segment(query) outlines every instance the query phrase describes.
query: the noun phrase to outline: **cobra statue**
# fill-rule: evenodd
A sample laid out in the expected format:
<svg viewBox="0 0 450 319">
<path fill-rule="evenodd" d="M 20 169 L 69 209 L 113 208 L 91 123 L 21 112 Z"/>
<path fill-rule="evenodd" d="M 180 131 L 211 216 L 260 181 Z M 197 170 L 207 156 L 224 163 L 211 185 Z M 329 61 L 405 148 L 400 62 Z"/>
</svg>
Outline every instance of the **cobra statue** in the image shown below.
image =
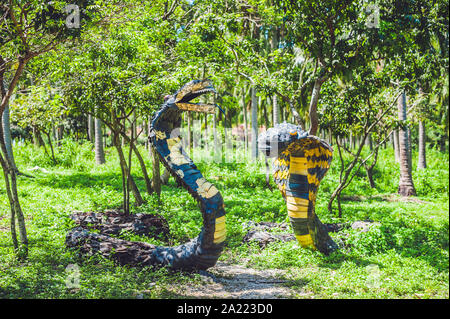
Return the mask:
<svg viewBox="0 0 450 319">
<path fill-rule="evenodd" d="M 192 100 L 204 94 L 215 91 L 210 80 L 195 80 L 186 84 L 174 94 L 166 98 L 164 104 L 154 115 L 150 127 L 150 140 L 162 163 L 177 181 L 199 202 L 203 220 L 203 227 L 198 237 L 185 244 L 173 247 L 161 247 L 142 242 L 131 242 L 111 237 L 107 235 L 91 232 L 81 227 L 74 228 L 66 237 L 66 245 L 70 247 L 76 247 L 83 253 L 88 253 L 98 252 L 104 256 L 117 260 L 122 264 L 167 266 L 176 269 L 190 270 L 197 269 L 206 269 L 215 265 L 223 249 L 226 237 L 225 211 L 223 199 L 217 188 L 206 180 L 182 148 L 182 139 L 180 135 L 181 115 L 183 111 L 193 111 L 210 113 L 214 112 L 216 105 L 197 103 L 191 103 Z M 99 220 L 92 216 L 94 221 Z M 140 227 L 134 226 L 134 230 Z"/>
<path fill-rule="evenodd" d="M 301 246 L 316 249 L 326 255 L 339 248 L 329 235 L 326 226 L 320 221 L 315 212 L 316 197 L 319 185 L 329 168 L 332 160 L 332 148 L 324 141 L 303 131 L 300 126 L 287 123 L 283 123 L 269 129 L 258 137 L 258 147 L 266 156 L 275 158 L 273 165 L 274 170 L 273 177 L 286 202 L 288 214 L 295 236 Z"/>
<path fill-rule="evenodd" d="M 152 121 L 150 134 L 151 140 L 159 156 L 161 161 L 175 179 L 199 202 L 203 220 L 203 227 L 197 239 L 189 244 L 167 250 L 161 253 L 170 257 L 171 265 L 178 268 L 189 268 L 193 267 L 205 269 L 214 266 L 221 253 L 226 237 L 225 212 L 223 199 L 217 188 L 205 179 L 196 166 L 182 148 L 182 141 L 180 135 L 181 115 L 182 111 L 192 111 L 213 113 L 216 105 L 197 103 L 190 103 L 190 101 L 206 93 L 215 91 L 209 80 L 195 80 L 186 84 L 172 96 L 167 98 L 162 108 L 157 112 Z"/>
</svg>

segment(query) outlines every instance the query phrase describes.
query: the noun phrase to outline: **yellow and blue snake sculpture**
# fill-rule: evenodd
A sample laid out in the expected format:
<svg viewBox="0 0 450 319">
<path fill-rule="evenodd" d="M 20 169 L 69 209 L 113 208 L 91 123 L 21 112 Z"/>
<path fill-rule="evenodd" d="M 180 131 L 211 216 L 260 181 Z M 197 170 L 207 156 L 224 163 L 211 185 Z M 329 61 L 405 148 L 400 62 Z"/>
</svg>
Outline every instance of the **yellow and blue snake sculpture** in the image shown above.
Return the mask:
<svg viewBox="0 0 450 319">
<path fill-rule="evenodd" d="M 317 193 L 320 182 L 328 171 L 332 158 L 332 148 L 324 141 L 303 131 L 300 126 L 287 123 L 283 123 L 269 129 L 258 137 L 258 148 L 268 157 L 275 157 L 273 177 L 286 202 L 288 214 L 295 236 L 302 247 L 307 247 L 318 250 L 326 255 L 338 248 L 337 244 L 329 236 L 327 228 L 321 222 L 315 212 L 315 206 Z"/>
<path fill-rule="evenodd" d="M 132 242 L 97 233 L 90 232 L 82 227 L 73 228 L 66 237 L 66 246 L 79 248 L 80 253 L 100 252 L 103 256 L 113 258 L 120 263 L 147 266 L 166 266 L 176 269 L 190 270 L 197 269 L 206 269 L 215 265 L 222 252 L 226 237 L 225 211 L 223 199 L 217 188 L 206 180 L 183 149 L 180 131 L 182 111 L 192 111 L 214 113 L 216 105 L 197 103 L 191 103 L 192 100 L 206 93 L 215 91 L 209 80 L 195 80 L 186 84 L 174 94 L 166 97 L 163 105 L 153 116 L 150 127 L 150 140 L 162 163 L 177 181 L 199 202 L 203 220 L 203 227 L 198 237 L 185 244 L 173 247 L 156 246 L 142 242 Z M 258 148 L 269 157 L 276 157 L 274 177 L 277 185 L 286 201 L 289 216 L 296 237 L 302 246 L 316 249 L 327 255 L 338 247 L 328 234 L 326 227 L 322 224 L 315 213 L 316 196 L 319 184 L 329 168 L 332 158 L 332 149 L 327 143 L 314 136 L 309 135 L 293 124 L 282 123 L 268 130 L 258 138 Z"/>
<path fill-rule="evenodd" d="M 216 105 L 190 103 L 194 98 L 209 92 L 215 92 L 210 80 L 195 80 L 186 84 L 174 94 L 165 99 L 164 105 L 154 114 L 150 127 L 150 140 L 165 167 L 186 190 L 200 203 L 200 207 L 203 218 L 203 227 L 198 237 L 184 244 L 173 247 L 156 246 L 145 242 L 133 242 L 112 237 L 106 234 L 91 232 L 83 227 L 76 227 L 69 232 L 66 237 L 66 245 L 70 248 L 77 248 L 80 254 L 91 254 L 98 253 L 107 258 L 111 258 L 122 264 L 145 266 L 167 266 L 174 269 L 192 270 L 196 269 L 203 270 L 215 265 L 223 249 L 226 237 L 225 211 L 223 199 L 217 188 L 206 180 L 192 161 L 183 150 L 180 133 L 181 115 L 182 111 L 192 111 L 213 113 Z"/>
<path fill-rule="evenodd" d="M 210 80 L 193 80 L 185 85 L 173 95 L 167 98 L 164 104 L 154 116 L 151 123 L 150 139 L 163 164 L 179 183 L 199 202 L 203 220 L 203 227 L 198 237 L 194 240 L 187 244 L 172 248 L 164 248 L 153 253 L 161 264 L 167 264 L 176 268 L 191 268 L 204 269 L 214 266 L 222 251 L 226 237 L 225 211 L 223 199 L 217 188 L 205 179 L 196 166 L 182 148 L 182 142 L 180 134 L 181 116 L 182 111 L 193 111 L 210 113 L 214 112 L 216 105 L 196 103 L 189 103 L 195 98 L 209 92 L 215 92 Z"/>
</svg>

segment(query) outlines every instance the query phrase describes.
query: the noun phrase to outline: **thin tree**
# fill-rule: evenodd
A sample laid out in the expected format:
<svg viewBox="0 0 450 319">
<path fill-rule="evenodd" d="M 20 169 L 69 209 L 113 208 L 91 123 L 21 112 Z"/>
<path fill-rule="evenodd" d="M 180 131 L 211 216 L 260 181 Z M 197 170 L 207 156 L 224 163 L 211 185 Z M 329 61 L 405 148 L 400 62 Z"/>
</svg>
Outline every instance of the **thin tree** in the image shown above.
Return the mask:
<svg viewBox="0 0 450 319">
<path fill-rule="evenodd" d="M 103 144 L 102 123 L 100 119 L 95 117 L 94 121 L 95 131 L 94 129 L 95 141 L 94 145 L 95 147 L 95 156 L 96 164 L 101 165 L 105 163 L 105 154 Z"/>
<path fill-rule="evenodd" d="M 397 103 L 398 113 L 398 120 L 400 121 L 399 136 L 399 149 L 400 171 L 400 179 L 399 183 L 398 192 L 401 196 L 415 196 L 416 192 L 413 181 L 412 177 L 409 157 L 410 147 L 408 136 L 407 123 L 406 125 L 407 115 L 407 111 L 406 94 L 407 93 L 403 92 L 398 99 Z"/>
<path fill-rule="evenodd" d="M 9 103 L 5 108 L 3 112 L 2 124 L 3 128 L 4 140 L 5 140 L 6 148 L 8 153 L 8 157 L 11 163 L 13 168 L 17 171 L 17 167 L 15 163 L 12 147 L 11 129 L 10 126 L 10 114 Z"/>
<path fill-rule="evenodd" d="M 418 163 L 417 168 L 420 169 L 424 169 L 427 167 L 426 158 L 426 136 L 425 119 L 420 115 L 418 126 Z M 419 88 L 419 94 L 422 98 L 424 94 L 424 93 L 422 88 L 420 86 Z"/>
<path fill-rule="evenodd" d="M 251 155 L 252 159 L 256 159 L 258 155 L 257 143 L 258 129 L 258 101 L 256 93 L 256 88 L 252 86 L 251 91 Z"/>
</svg>

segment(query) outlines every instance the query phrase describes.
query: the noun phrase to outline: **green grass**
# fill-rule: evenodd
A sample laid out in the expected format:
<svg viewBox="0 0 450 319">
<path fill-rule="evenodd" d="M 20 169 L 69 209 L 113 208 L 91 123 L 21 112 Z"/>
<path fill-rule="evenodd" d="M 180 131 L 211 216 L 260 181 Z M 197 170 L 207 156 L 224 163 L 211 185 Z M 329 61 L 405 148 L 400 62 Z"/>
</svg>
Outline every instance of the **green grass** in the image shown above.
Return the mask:
<svg viewBox="0 0 450 319">
<path fill-rule="evenodd" d="M 198 163 L 199 170 L 221 190 L 226 206 L 228 235 L 226 248 L 219 260 L 260 269 L 287 269 L 286 284 L 297 293 L 297 298 L 431 298 L 449 298 L 449 211 L 448 188 L 449 181 L 448 156 L 430 148 L 427 154 L 428 168 L 423 171 L 412 170 L 417 194 L 416 202 L 404 202 L 395 196 L 399 179 L 398 166 L 393 159 L 392 149 L 381 150 L 375 173 L 376 188 L 371 190 L 362 170 L 343 194 L 343 217 L 339 219 L 327 211 L 327 199 L 338 181 L 339 159 L 335 159 L 319 190 L 317 212 L 323 222 L 349 222 L 369 219 L 378 223 L 365 233 L 349 228 L 331 234 L 337 242 L 345 245 L 340 251 L 327 257 L 317 252 L 299 248 L 295 242 L 269 244 L 265 249 L 242 243 L 248 221 L 265 221 L 288 222 L 285 205 L 280 193 L 275 188 L 273 193 L 266 188 L 263 164 L 222 163 Z M 199 275 L 162 269 L 122 267 L 95 257 L 85 261 L 64 247 L 65 234 L 73 226 L 68 217 L 72 211 L 96 211 L 120 206 L 122 200 L 120 170 L 114 149 L 107 148 L 107 164 L 100 166 L 95 165 L 91 143 L 81 145 L 67 139 L 57 151 L 58 165 L 54 166 L 44 153 L 30 145 L 16 146 L 15 154 L 18 167 L 35 178 L 20 176 L 18 181 L 21 204 L 25 214 L 30 245 L 29 259 L 25 262 L 18 262 L 14 256 L 9 230 L 9 206 L 6 196 L 0 196 L 0 298 L 136 298 L 140 293 L 146 298 L 184 298 L 170 292 L 170 287 L 186 283 L 202 285 Z M 143 207 L 134 208 L 134 212 L 158 212 L 170 222 L 171 243 L 178 244 L 196 236 L 200 231 L 202 220 L 197 204 L 185 190 L 177 187 L 172 179 L 162 190 L 162 205 L 158 204 L 156 196 L 146 194 L 143 180 L 134 160 L 134 165 L 137 182 L 147 203 Z M 81 276 L 79 289 L 68 289 L 66 267 L 70 264 L 78 264 Z M 152 241 L 145 238 L 125 234 L 126 239 Z M 3 179 L 0 183 L 0 195 L 5 193 Z M 146 162 L 148 157 L 142 149 Z"/>
</svg>

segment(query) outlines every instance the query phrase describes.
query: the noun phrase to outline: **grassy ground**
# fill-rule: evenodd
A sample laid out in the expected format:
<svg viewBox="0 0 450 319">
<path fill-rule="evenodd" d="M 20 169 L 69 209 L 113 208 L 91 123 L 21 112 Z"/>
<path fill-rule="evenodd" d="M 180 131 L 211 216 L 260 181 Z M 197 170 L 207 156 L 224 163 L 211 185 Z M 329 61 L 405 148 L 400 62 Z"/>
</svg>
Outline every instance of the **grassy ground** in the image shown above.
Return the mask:
<svg viewBox="0 0 450 319">
<path fill-rule="evenodd" d="M 449 298 L 449 209 L 448 188 L 449 180 L 448 155 L 428 149 L 428 170 L 414 171 L 413 175 L 418 195 L 413 201 L 404 201 L 395 194 L 399 179 L 398 166 L 394 161 L 392 151 L 388 149 L 381 152 L 375 174 L 376 189 L 370 189 L 362 171 L 346 191 L 342 205 L 343 216 L 340 220 L 326 211 L 327 200 L 338 179 L 339 161 L 335 159 L 329 173 L 323 181 L 318 195 L 317 212 L 323 222 L 349 222 L 369 219 L 376 222 L 367 233 L 349 228 L 331 235 L 344 246 L 339 252 L 326 257 L 317 252 L 301 249 L 295 242 L 271 243 L 264 250 L 254 245 L 241 244 L 249 221 L 287 222 L 286 208 L 280 193 L 276 189 L 273 193 L 265 187 L 265 177 L 261 166 L 238 163 L 225 164 L 199 163 L 199 168 L 219 189 L 224 197 L 227 213 L 228 240 L 226 248 L 219 261 L 260 269 L 283 269 L 286 274 L 284 283 L 300 298 Z M 199 274 L 172 272 L 166 269 L 132 268 L 116 266 L 110 261 L 97 259 L 81 260 L 64 246 L 65 234 L 73 226 L 68 217 L 72 211 L 94 211 L 121 206 L 120 171 L 114 149 L 107 149 L 107 165 L 95 166 L 91 144 L 79 145 L 72 141 L 65 141 L 57 154 L 59 164 L 53 167 L 42 151 L 30 146 L 16 146 L 15 151 L 18 168 L 36 178 L 19 177 L 19 191 L 22 207 L 25 213 L 30 244 L 29 260 L 21 264 L 14 257 L 9 230 L 9 208 L 2 179 L 0 186 L 0 298 L 133 298 L 140 296 L 147 298 L 184 298 L 172 292 L 171 287 L 187 284 L 202 286 L 202 281 Z M 137 181 L 148 203 L 134 211 L 160 213 L 170 222 L 173 243 L 178 244 L 198 235 L 201 227 L 201 216 L 196 203 L 186 191 L 177 187 L 172 179 L 162 192 L 162 205 L 158 205 L 156 197 L 145 194 L 143 180 L 137 171 Z M 80 288 L 68 289 L 65 282 L 70 274 L 65 269 L 70 264 L 78 264 L 80 272 Z M 144 237 L 124 236 L 129 239 L 147 241 Z"/>
</svg>

